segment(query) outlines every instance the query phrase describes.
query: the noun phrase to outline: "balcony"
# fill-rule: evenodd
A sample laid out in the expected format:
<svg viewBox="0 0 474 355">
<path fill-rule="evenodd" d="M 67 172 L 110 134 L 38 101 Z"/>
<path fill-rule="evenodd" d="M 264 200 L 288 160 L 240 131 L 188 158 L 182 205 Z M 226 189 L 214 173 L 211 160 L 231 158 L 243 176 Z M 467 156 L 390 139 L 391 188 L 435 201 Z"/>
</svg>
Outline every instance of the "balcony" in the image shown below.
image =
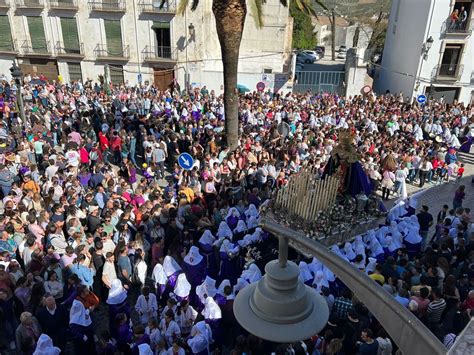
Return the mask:
<svg viewBox="0 0 474 355">
<path fill-rule="evenodd" d="M 458 81 L 462 75 L 464 66 L 461 64 L 440 64 L 434 68 L 434 79 L 438 81 Z"/>
<path fill-rule="evenodd" d="M 9 0 L 0 0 L 0 9 L 8 9 L 10 6 Z"/>
<path fill-rule="evenodd" d="M 140 13 L 145 14 L 176 14 L 176 0 L 167 0 L 164 2 L 162 7 L 158 6 L 155 6 L 156 3 L 161 4 L 160 0 L 140 0 L 138 3 L 138 8 Z"/>
<path fill-rule="evenodd" d="M 18 51 L 17 48 L 17 44 L 15 40 L 14 40 L 10 43 L 5 44 L 0 44 L 0 54 L 6 55 L 10 54 L 15 56 Z"/>
<path fill-rule="evenodd" d="M 177 49 L 172 47 L 167 47 L 161 46 L 157 47 L 151 46 L 146 46 L 142 52 L 144 62 L 153 63 L 167 63 L 174 64 L 177 60 Z"/>
<path fill-rule="evenodd" d="M 52 52 L 49 41 L 44 42 L 44 44 L 40 45 L 34 45 L 29 41 L 23 41 L 21 47 L 21 53 L 25 56 L 29 56 L 50 57 L 52 54 Z"/>
<path fill-rule="evenodd" d="M 130 52 L 129 47 L 128 45 L 123 47 L 120 51 L 112 51 L 108 50 L 107 46 L 102 44 L 97 44 L 95 48 L 94 49 L 94 54 L 97 60 L 117 61 L 121 61 L 126 62 L 130 57 Z"/>
<path fill-rule="evenodd" d="M 126 10 L 126 4 L 125 0 L 89 0 L 88 5 L 89 3 L 90 10 L 96 12 L 105 12 L 124 13 Z"/>
<path fill-rule="evenodd" d="M 78 6 L 78 0 L 51 0 L 49 1 L 50 9 L 52 10 L 73 11 L 77 11 L 79 7 Z"/>
<path fill-rule="evenodd" d="M 84 53 L 84 44 L 82 43 L 79 44 L 79 48 L 66 48 L 63 43 L 59 42 L 56 42 L 55 50 L 58 57 L 67 58 L 74 58 L 81 59 L 85 56 Z"/>
<path fill-rule="evenodd" d="M 43 0 L 15 0 L 15 2 L 17 9 L 42 9 L 44 8 L 44 4 Z"/>
<path fill-rule="evenodd" d="M 444 22 L 443 23 L 442 33 L 446 34 L 447 35 L 454 35 L 465 36 L 470 35 L 472 31 L 469 16 L 470 18 L 470 14 L 468 14 L 468 18 L 465 22 L 459 21 L 454 21 L 450 18 L 449 18 Z"/>
</svg>

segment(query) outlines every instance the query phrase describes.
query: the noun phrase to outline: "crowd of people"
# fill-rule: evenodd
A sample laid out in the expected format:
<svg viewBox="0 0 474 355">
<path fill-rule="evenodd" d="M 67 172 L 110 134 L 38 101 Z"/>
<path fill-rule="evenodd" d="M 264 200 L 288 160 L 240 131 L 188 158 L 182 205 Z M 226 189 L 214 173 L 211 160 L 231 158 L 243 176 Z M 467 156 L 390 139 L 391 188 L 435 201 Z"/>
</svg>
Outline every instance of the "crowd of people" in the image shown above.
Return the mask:
<svg viewBox="0 0 474 355">
<path fill-rule="evenodd" d="M 0 107 L 4 116 L 0 124 L 0 184 L 2 197 L 0 223 L 0 349 L 21 354 L 56 354 L 62 352 L 109 354 L 271 354 L 391 354 L 396 346 L 362 303 L 324 265 L 296 254 L 303 281 L 325 295 L 332 314 L 324 331 L 304 343 L 273 345 L 246 333 L 236 322 L 232 307 L 235 296 L 244 286 L 260 280 L 266 261 L 275 258 L 275 241 L 258 227 L 259 207 L 304 166 L 315 167 L 321 174 L 338 139 L 339 128 L 353 131 L 357 151 L 375 193 L 381 188 L 384 199 L 395 193 L 406 199 L 406 183 L 444 182 L 462 175 L 464 167 L 457 160 L 457 149 L 469 152 L 474 134 L 473 109 L 460 103 L 448 104 L 433 100 L 423 106 L 406 100 L 400 95 L 341 97 L 335 95 L 251 93 L 239 96 L 240 145 L 231 152 L 225 142 L 223 98 L 205 87 L 184 92 L 158 90 L 152 86 L 117 86 L 109 93 L 90 81 L 65 84 L 27 75 L 21 85 L 4 81 L 0 88 Z M 426 237 L 431 223 L 427 205 L 415 218 L 413 205 L 393 218 L 392 224 L 361 237 L 333 251 L 365 272 L 425 322 L 440 339 L 455 337 L 474 304 L 472 234 L 470 210 L 459 204 L 437 221 L 436 235 L 429 241 Z M 192 170 L 185 170 L 177 163 L 180 153 L 190 153 L 194 159 Z M 17 114 L 16 96 L 22 94 L 26 118 Z M 397 164 L 386 164 L 388 155 Z M 282 125 L 287 124 L 288 132 L 282 133 Z"/>
</svg>

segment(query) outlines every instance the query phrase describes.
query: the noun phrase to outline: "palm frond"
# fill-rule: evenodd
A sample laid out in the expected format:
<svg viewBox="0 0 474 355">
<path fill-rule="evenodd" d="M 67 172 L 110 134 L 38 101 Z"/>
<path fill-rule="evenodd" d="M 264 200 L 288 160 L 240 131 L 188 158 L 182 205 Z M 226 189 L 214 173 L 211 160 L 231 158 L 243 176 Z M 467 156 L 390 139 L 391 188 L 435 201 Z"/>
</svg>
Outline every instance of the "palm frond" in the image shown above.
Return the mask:
<svg viewBox="0 0 474 355">
<path fill-rule="evenodd" d="M 191 6 L 191 11 L 195 11 L 199 3 L 199 0 L 193 0 Z"/>
<path fill-rule="evenodd" d="M 186 9 L 189 5 L 190 0 L 179 0 L 179 3 L 177 8 L 177 12 L 179 15 L 183 15 L 185 13 Z M 190 11 L 194 11 L 196 10 L 198 5 L 199 5 L 199 0 L 192 0 L 190 9 L 192 10 Z M 162 0 L 162 6 L 165 1 L 166 3 L 166 0 Z"/>
<path fill-rule="evenodd" d="M 293 0 L 297 8 L 303 12 L 309 15 L 316 17 L 318 17 L 312 2 L 313 1 L 320 6 L 325 10 L 327 10 L 327 7 L 322 0 Z M 280 0 L 281 3 L 285 2 L 286 4 L 287 0 Z"/>
<path fill-rule="evenodd" d="M 263 21 L 263 6 L 266 2 L 266 0 L 255 0 L 251 2 L 251 13 L 257 27 L 258 28 L 262 28 L 264 24 Z"/>
<path fill-rule="evenodd" d="M 185 13 L 186 9 L 187 8 L 189 4 L 189 0 L 179 0 L 179 3 L 177 8 L 177 12 L 179 15 L 183 15 Z"/>
</svg>

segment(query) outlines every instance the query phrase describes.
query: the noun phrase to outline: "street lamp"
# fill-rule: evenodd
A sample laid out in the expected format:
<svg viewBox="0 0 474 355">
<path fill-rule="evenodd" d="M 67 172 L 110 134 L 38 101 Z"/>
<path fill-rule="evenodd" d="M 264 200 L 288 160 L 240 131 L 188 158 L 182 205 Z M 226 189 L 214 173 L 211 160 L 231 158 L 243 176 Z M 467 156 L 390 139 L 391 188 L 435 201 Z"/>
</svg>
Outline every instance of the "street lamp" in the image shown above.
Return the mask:
<svg viewBox="0 0 474 355">
<path fill-rule="evenodd" d="M 427 60 L 428 56 L 428 53 L 433 44 L 434 40 L 432 36 L 430 36 L 425 43 L 424 43 L 422 47 L 423 59 L 426 60 Z"/>
<path fill-rule="evenodd" d="M 21 89 L 21 82 L 23 78 L 23 73 L 20 68 L 14 60 L 12 66 L 10 70 L 12 77 L 15 81 L 15 83 L 17 87 L 17 93 L 16 97 L 17 97 L 20 114 L 20 117 L 25 127 L 26 127 L 26 121 L 25 117 L 23 101 Z"/>
<path fill-rule="evenodd" d="M 194 41 L 195 39 L 195 28 L 193 24 L 191 22 L 188 27 L 189 37 L 190 37 L 189 41 Z"/>
<path fill-rule="evenodd" d="M 279 343 L 291 343 L 309 338 L 315 335 L 324 328 L 329 317 L 329 310 L 325 299 L 312 288 L 304 284 L 299 278 L 299 267 L 294 263 L 287 260 L 288 252 L 288 238 L 279 235 L 279 259 L 271 261 L 265 266 L 265 276 L 257 283 L 251 284 L 240 291 L 234 302 L 234 313 L 237 320 L 244 329 L 260 338 Z"/>
</svg>

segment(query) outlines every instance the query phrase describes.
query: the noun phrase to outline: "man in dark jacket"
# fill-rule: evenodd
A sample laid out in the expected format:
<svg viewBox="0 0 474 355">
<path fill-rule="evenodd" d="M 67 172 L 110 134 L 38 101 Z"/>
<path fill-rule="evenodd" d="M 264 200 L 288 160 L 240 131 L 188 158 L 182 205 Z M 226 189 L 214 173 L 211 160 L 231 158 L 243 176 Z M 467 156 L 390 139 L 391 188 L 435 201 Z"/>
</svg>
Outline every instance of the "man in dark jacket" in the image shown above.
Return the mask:
<svg viewBox="0 0 474 355">
<path fill-rule="evenodd" d="M 66 334 L 68 327 L 69 322 L 67 313 L 64 307 L 56 304 L 54 297 L 50 296 L 45 299 L 45 306 L 37 312 L 37 318 L 41 326 L 43 333 L 44 333 L 51 337 L 54 345 L 58 347 L 64 352 L 66 341 Z"/>
</svg>

